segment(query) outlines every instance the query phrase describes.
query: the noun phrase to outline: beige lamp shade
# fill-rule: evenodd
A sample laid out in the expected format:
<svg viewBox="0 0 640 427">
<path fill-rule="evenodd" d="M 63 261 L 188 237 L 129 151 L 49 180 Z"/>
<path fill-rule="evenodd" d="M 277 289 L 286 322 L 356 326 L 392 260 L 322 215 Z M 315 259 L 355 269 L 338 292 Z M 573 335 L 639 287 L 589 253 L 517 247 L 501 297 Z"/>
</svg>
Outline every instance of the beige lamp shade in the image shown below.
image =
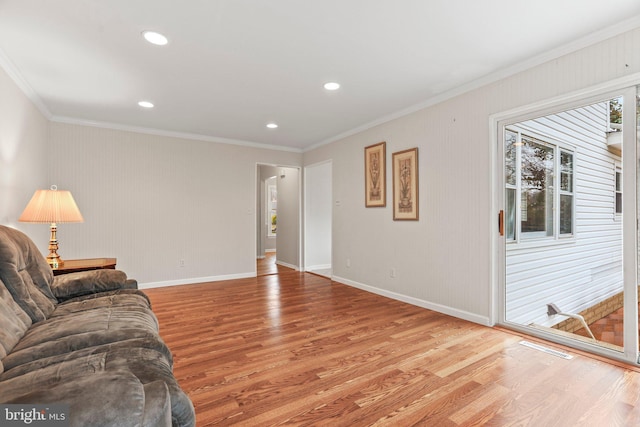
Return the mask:
<svg viewBox="0 0 640 427">
<path fill-rule="evenodd" d="M 56 190 L 53 185 L 51 190 L 37 190 L 19 218 L 19 222 L 46 223 L 59 223 L 82 222 L 84 221 L 71 193 L 65 190 Z"/>
<path fill-rule="evenodd" d="M 83 222 L 83 218 L 70 192 L 68 191 L 58 191 L 56 186 L 52 186 L 50 190 L 37 190 L 19 218 L 19 222 L 45 223 L 49 223 L 50 227 L 49 254 L 46 258 L 48 263 L 55 269 L 65 264 L 58 254 L 57 227 L 56 223 L 60 223 Z"/>
</svg>

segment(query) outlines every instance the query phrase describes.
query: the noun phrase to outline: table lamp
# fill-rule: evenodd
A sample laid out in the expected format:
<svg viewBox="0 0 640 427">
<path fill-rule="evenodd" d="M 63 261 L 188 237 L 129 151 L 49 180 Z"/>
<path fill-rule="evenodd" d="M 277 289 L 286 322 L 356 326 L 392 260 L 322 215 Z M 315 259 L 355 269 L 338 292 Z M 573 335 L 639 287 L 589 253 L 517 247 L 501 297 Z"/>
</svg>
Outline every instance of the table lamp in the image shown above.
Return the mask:
<svg viewBox="0 0 640 427">
<path fill-rule="evenodd" d="M 83 222 L 83 218 L 70 192 L 65 190 L 58 191 L 57 186 L 52 185 L 50 190 L 38 190 L 36 191 L 19 218 L 19 222 L 44 223 L 49 223 L 51 231 L 49 245 L 49 254 L 46 258 L 48 263 L 55 269 L 64 264 L 57 252 L 58 248 L 58 243 L 56 234 L 57 230 L 57 223 Z"/>
</svg>

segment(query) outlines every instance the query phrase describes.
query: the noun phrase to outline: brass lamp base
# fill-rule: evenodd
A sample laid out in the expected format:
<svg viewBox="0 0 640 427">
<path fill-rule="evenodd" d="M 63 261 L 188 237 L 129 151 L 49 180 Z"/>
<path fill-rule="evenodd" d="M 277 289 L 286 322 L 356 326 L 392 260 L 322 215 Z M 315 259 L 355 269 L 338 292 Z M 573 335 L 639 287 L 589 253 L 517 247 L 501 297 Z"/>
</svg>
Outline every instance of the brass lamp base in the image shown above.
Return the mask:
<svg viewBox="0 0 640 427">
<path fill-rule="evenodd" d="M 59 256 L 56 258 L 51 255 L 58 255 L 56 254 L 49 254 L 46 259 L 47 259 L 48 264 L 50 265 L 52 269 L 56 269 L 63 266 L 64 262 Z"/>
<path fill-rule="evenodd" d="M 57 232 L 57 227 L 55 223 L 51 223 L 50 228 L 51 232 L 49 244 L 49 253 L 46 258 L 50 266 L 54 269 L 64 265 L 64 262 L 58 254 L 57 252 L 58 248 L 58 243 L 56 234 Z"/>
</svg>

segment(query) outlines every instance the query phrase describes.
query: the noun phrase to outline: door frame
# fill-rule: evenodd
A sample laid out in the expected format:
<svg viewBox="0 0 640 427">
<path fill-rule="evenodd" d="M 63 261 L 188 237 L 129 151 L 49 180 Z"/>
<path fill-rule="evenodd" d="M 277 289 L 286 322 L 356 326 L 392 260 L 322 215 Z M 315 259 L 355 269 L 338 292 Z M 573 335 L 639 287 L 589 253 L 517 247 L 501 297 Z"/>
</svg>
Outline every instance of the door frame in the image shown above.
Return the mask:
<svg viewBox="0 0 640 427">
<path fill-rule="evenodd" d="M 546 100 L 491 115 L 489 119 L 491 171 L 490 175 L 491 195 L 490 233 L 491 291 L 490 324 L 504 326 L 511 329 L 592 353 L 638 365 L 638 300 L 637 296 L 638 264 L 638 247 L 637 210 L 638 202 L 637 163 L 636 120 L 623 120 L 623 177 L 624 187 L 623 220 L 623 236 L 632 235 L 633 239 L 623 239 L 624 321 L 624 351 L 620 352 L 585 342 L 574 340 L 550 333 L 507 322 L 504 311 L 505 298 L 506 261 L 505 238 L 500 235 L 499 212 L 504 209 L 504 147 L 502 129 L 504 125 L 546 115 L 600 101 L 613 94 L 624 96 L 623 111 L 635 111 L 636 105 L 637 86 L 640 85 L 640 72 L 635 74 Z"/>
<path fill-rule="evenodd" d="M 254 180 L 254 196 L 256 204 L 254 226 L 254 247 L 253 251 L 254 255 L 254 260 L 257 255 L 259 247 L 258 239 L 261 239 L 259 224 L 262 207 L 259 202 L 263 188 L 260 185 L 260 166 L 266 166 L 280 168 L 284 168 L 297 169 L 298 173 L 297 184 L 297 195 L 298 199 L 297 214 L 298 219 L 297 236 L 297 252 L 296 257 L 297 261 L 297 265 L 284 265 L 287 267 L 292 268 L 297 271 L 302 270 L 303 248 L 302 244 L 303 240 L 302 231 L 303 220 L 302 213 L 302 178 L 302 168 L 298 165 L 290 165 L 261 162 L 256 162 Z M 254 262 L 254 274 L 257 275 L 257 269 Z M 278 244 L 276 240 L 276 254 Z"/>
</svg>

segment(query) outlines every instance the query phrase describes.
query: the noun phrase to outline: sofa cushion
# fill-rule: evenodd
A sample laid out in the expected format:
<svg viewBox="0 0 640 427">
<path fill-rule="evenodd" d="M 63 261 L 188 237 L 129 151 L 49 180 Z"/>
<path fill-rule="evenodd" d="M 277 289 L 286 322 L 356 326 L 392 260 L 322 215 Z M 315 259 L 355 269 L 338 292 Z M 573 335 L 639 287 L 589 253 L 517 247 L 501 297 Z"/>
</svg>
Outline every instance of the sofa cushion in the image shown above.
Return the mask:
<svg viewBox="0 0 640 427">
<path fill-rule="evenodd" d="M 24 335 L 32 323 L 30 318 L 14 300 L 0 279 L 0 373 L 3 373 L 3 366 L 1 362 L 4 357 L 10 352 Z"/>
<path fill-rule="evenodd" d="M 166 384 L 162 381 L 156 381 L 144 385 L 145 397 L 145 405 L 142 426 L 163 427 L 171 427 L 172 423 L 171 398 Z M 191 424 L 196 425 L 195 422 Z"/>
<path fill-rule="evenodd" d="M 0 225 L 0 278 L 17 303 L 29 316 L 33 322 L 41 321 L 47 318 L 54 310 L 57 300 L 51 292 L 50 285 L 53 280 L 53 273 L 46 261 L 33 242 L 21 231 Z"/>
<path fill-rule="evenodd" d="M 148 383 L 155 380 L 161 380 L 166 383 L 171 397 L 172 416 L 174 425 L 183 426 L 195 425 L 195 420 L 194 409 L 190 400 L 178 384 L 172 373 L 172 367 L 160 353 L 144 348 L 132 347 L 125 352 L 121 349 L 110 353 L 107 358 L 106 363 L 107 369 L 112 370 L 118 369 L 131 371 L 144 383 Z"/>
<path fill-rule="evenodd" d="M 137 289 L 137 281 L 128 279 L 125 273 L 119 270 L 107 269 L 99 270 L 83 271 L 55 276 L 51 288 L 54 295 L 59 301 L 63 301 L 75 297 L 121 289 Z"/>
<path fill-rule="evenodd" d="M 54 316 L 47 320 L 33 325 L 15 347 L 12 352 L 3 359 L 5 370 L 42 358 L 63 354 L 90 347 L 136 338 L 157 337 L 158 326 L 157 321 L 151 310 L 137 307 L 107 307 L 73 313 L 62 316 Z"/>
<path fill-rule="evenodd" d="M 122 308 L 126 307 L 133 308 L 137 307 L 147 309 L 151 308 L 148 298 L 142 291 L 136 290 L 125 289 L 123 290 L 113 291 L 79 297 L 68 300 L 58 305 L 55 311 L 51 314 L 50 318 L 64 316 L 68 314 L 98 309 L 118 307 Z"/>
<path fill-rule="evenodd" d="M 7 370 L 0 375 L 1 382 L 36 371 L 40 371 L 54 365 L 71 363 L 71 361 L 81 361 L 75 363 L 83 363 L 82 361 L 95 355 L 101 355 L 107 353 L 114 354 L 122 350 L 127 351 L 132 348 L 146 349 L 155 351 L 157 353 L 162 354 L 169 366 L 173 367 L 173 361 L 171 353 L 162 340 L 155 336 L 148 336 L 143 338 L 136 338 L 127 340 L 104 344 L 75 351 L 36 359 L 30 362 L 24 363 Z"/>
<path fill-rule="evenodd" d="M 22 366 L 5 372 L 2 379 L 3 386 L 0 390 L 0 401 L 7 402 L 23 401 L 24 396 L 34 397 L 33 390 L 48 390 L 57 395 L 61 384 L 72 384 L 80 380 L 96 377 L 99 382 L 101 373 L 107 372 L 112 373 L 131 372 L 141 384 L 152 384 L 159 381 L 166 385 L 170 397 L 167 401 L 171 408 L 171 412 L 175 425 L 194 425 L 195 421 L 193 407 L 190 400 L 180 388 L 172 373 L 170 364 L 163 353 L 150 348 L 139 347 L 140 342 L 133 340 L 128 342 L 123 342 L 110 346 L 104 346 L 90 354 L 88 349 L 76 353 L 75 357 L 45 366 L 40 365 L 36 368 L 38 362 L 31 363 L 30 369 L 22 370 Z M 15 370 L 22 371 L 20 375 L 8 377 Z M 64 399 L 59 402 L 68 403 Z M 67 356 L 72 357 L 73 352 Z"/>
<path fill-rule="evenodd" d="M 15 393 L 7 399 L 0 398 L 4 403 L 65 403 L 69 405 L 69 420 L 72 427 L 89 426 L 96 427 L 105 426 L 141 426 L 150 427 L 171 425 L 171 418 L 168 409 L 169 396 L 164 384 L 156 382 L 145 385 L 130 371 L 119 371 L 111 372 L 103 371 L 69 379 L 63 377 L 49 387 L 32 387 L 30 392 L 22 394 Z"/>
</svg>

